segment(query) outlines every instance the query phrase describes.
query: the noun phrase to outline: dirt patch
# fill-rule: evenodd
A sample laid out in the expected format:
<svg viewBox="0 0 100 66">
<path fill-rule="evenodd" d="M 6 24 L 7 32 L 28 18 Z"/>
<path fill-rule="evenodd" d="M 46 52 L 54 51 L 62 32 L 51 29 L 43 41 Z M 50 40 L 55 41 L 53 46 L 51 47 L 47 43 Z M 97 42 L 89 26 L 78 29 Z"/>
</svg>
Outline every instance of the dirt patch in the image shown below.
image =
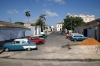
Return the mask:
<svg viewBox="0 0 100 66">
<path fill-rule="evenodd" d="M 83 41 L 78 44 L 80 45 L 100 45 L 100 43 L 96 40 L 93 38 L 89 38 L 85 40 L 83 40 Z"/>
</svg>

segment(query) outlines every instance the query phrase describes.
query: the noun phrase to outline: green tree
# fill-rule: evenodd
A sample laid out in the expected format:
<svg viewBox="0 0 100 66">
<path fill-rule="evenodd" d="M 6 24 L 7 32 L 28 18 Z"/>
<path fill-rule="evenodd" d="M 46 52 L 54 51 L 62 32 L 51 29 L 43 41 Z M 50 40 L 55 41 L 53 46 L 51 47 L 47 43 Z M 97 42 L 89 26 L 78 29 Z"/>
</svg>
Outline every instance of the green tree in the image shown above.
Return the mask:
<svg viewBox="0 0 100 66">
<path fill-rule="evenodd" d="M 28 18 L 28 23 L 29 23 L 30 11 L 26 10 L 25 14 Z"/>
<path fill-rule="evenodd" d="M 36 27 L 39 26 L 41 27 L 41 31 L 42 33 L 45 28 L 45 23 L 46 17 L 45 19 L 45 14 L 41 14 L 39 17 L 39 18 L 36 23 Z"/>
<path fill-rule="evenodd" d="M 24 25 L 24 23 L 22 22 L 16 22 L 13 24 Z"/>
<path fill-rule="evenodd" d="M 72 30 L 70 29 L 74 30 L 74 26 L 75 27 L 79 26 L 85 23 L 81 17 L 74 17 L 66 16 L 66 18 L 64 20 L 63 27 L 61 28 L 65 29 L 65 28 L 69 30 Z"/>
</svg>

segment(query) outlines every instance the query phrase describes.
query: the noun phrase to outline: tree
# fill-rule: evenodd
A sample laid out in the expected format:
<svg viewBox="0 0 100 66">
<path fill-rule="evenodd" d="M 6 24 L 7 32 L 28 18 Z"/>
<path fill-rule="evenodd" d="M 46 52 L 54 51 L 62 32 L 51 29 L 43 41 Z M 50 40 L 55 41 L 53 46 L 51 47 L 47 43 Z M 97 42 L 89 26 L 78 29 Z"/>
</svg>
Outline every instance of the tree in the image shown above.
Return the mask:
<svg viewBox="0 0 100 66">
<path fill-rule="evenodd" d="M 45 14 L 41 14 L 39 17 L 39 18 L 36 23 L 36 27 L 39 26 L 41 27 L 41 31 L 42 33 L 45 28 L 45 23 L 46 17 L 45 19 Z"/>
<path fill-rule="evenodd" d="M 25 14 L 28 18 L 28 24 L 29 22 L 30 13 L 29 12 L 31 11 L 26 10 Z"/>
<path fill-rule="evenodd" d="M 13 24 L 24 25 L 24 23 L 22 22 L 16 22 Z"/>
<path fill-rule="evenodd" d="M 62 26 L 63 29 L 74 30 L 74 26 L 75 27 L 79 26 L 85 23 L 81 17 L 74 17 L 66 16 L 65 20 L 64 18 L 63 28 Z"/>
</svg>

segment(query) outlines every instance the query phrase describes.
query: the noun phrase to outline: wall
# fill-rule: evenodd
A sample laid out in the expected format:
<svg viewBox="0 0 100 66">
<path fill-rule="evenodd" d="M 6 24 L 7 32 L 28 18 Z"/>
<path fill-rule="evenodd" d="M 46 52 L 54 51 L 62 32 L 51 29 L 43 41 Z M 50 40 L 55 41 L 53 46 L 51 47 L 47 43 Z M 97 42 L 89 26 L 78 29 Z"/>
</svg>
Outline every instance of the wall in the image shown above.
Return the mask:
<svg viewBox="0 0 100 66">
<path fill-rule="evenodd" d="M 98 30 L 97 25 L 99 24 L 94 23 L 96 24 L 93 24 L 85 26 L 75 28 L 74 31 L 77 33 L 84 34 L 84 29 L 88 30 L 87 31 L 87 36 L 91 38 L 94 38 L 98 40 L 99 36 L 98 38 Z"/>
<path fill-rule="evenodd" d="M 62 29 L 62 24 L 58 24 L 56 25 L 57 31 L 61 31 Z"/>
<path fill-rule="evenodd" d="M 30 29 L 18 28 L 6 28 L 2 27 L 2 29 L 0 26 L 0 41 L 8 40 L 17 38 L 26 37 L 25 32 L 26 31 Z"/>
</svg>

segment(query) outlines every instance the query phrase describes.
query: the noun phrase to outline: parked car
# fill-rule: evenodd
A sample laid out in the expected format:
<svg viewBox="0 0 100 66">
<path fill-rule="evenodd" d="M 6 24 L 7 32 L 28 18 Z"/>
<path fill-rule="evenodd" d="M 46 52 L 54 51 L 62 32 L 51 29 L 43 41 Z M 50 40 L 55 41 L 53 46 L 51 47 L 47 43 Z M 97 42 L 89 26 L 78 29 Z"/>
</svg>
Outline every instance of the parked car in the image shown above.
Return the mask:
<svg viewBox="0 0 100 66">
<path fill-rule="evenodd" d="M 70 32 L 69 34 L 66 34 L 66 39 L 67 39 L 71 36 Z"/>
<path fill-rule="evenodd" d="M 44 34 L 39 34 L 41 35 L 34 35 L 37 36 L 40 38 L 46 38 L 48 36 Z"/>
<path fill-rule="evenodd" d="M 29 39 L 30 42 L 35 42 L 37 44 L 44 44 L 45 43 L 45 39 L 44 38 L 40 38 L 36 36 L 33 36 L 29 37 Z"/>
<path fill-rule="evenodd" d="M 81 34 L 75 34 L 69 37 L 71 38 L 68 38 L 72 41 L 81 41 L 87 39 L 89 37 L 86 37 Z"/>
<path fill-rule="evenodd" d="M 71 36 L 75 34 L 79 34 L 77 33 L 70 33 L 66 34 L 66 39 L 67 39 Z"/>
<path fill-rule="evenodd" d="M 5 51 L 18 50 L 26 50 L 31 51 L 32 49 L 36 49 L 37 50 L 38 49 L 36 44 L 34 42 L 30 42 L 25 38 L 23 39 L 16 39 L 12 42 L 6 43 L 3 45 L 2 44 L 2 49 Z"/>
</svg>

